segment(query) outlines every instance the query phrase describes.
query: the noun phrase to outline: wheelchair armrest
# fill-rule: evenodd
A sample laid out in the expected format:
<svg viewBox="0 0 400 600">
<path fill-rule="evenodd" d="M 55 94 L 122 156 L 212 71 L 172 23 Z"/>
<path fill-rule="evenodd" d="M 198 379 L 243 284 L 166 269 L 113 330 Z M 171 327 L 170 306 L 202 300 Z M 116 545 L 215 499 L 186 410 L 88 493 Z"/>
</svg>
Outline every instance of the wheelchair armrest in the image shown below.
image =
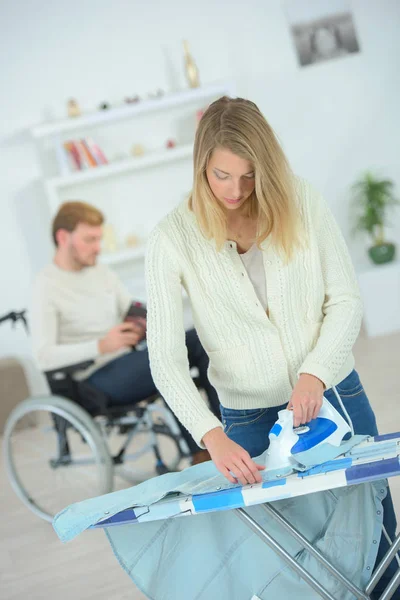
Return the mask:
<svg viewBox="0 0 400 600">
<path fill-rule="evenodd" d="M 84 400 L 83 395 L 87 395 L 91 391 L 91 395 L 94 396 L 105 395 L 100 392 L 96 392 L 90 390 L 90 386 L 84 382 L 75 381 L 73 374 L 86 368 L 93 364 L 93 359 L 50 370 L 43 372 L 46 378 L 52 394 L 62 396 L 71 399 L 84 407 Z M 101 405 L 105 405 L 105 401 L 102 397 L 99 401 Z M 83 386 L 85 390 L 79 388 Z M 86 394 L 82 394 L 84 390 Z"/>
<path fill-rule="evenodd" d="M 85 369 L 93 364 L 95 362 L 92 360 L 82 361 L 82 362 L 69 365 L 55 369 L 43 372 L 48 380 L 60 380 L 70 378 L 72 378 L 73 374 L 81 370 Z"/>
</svg>

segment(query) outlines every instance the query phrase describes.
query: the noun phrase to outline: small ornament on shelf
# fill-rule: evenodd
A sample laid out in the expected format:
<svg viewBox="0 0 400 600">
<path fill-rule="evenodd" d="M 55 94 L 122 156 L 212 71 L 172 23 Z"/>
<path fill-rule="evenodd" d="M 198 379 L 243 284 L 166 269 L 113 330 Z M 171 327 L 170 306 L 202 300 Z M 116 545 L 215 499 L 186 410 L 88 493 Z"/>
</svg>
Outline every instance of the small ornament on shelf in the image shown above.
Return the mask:
<svg viewBox="0 0 400 600">
<path fill-rule="evenodd" d="M 133 249 L 133 248 L 137 248 L 139 245 L 139 239 L 136 235 L 132 234 L 131 234 L 127 236 L 126 239 L 125 243 L 126 247 Z"/>
<path fill-rule="evenodd" d="M 176 141 L 173 139 L 168 139 L 166 143 L 166 147 L 169 149 L 176 147 Z"/>
<path fill-rule="evenodd" d="M 144 146 L 140 144 L 136 144 L 132 146 L 131 153 L 132 155 L 137 157 L 139 156 L 143 156 L 145 152 Z"/>
<path fill-rule="evenodd" d="M 67 107 L 67 111 L 68 117 L 76 117 L 81 115 L 81 110 L 76 99 L 72 98 L 68 100 Z"/>
<path fill-rule="evenodd" d="M 125 99 L 125 103 L 130 104 L 138 103 L 140 100 L 140 98 L 137 94 L 136 96 L 126 97 Z"/>
<path fill-rule="evenodd" d="M 148 98 L 150 99 L 154 99 L 161 98 L 163 95 L 164 97 L 164 91 L 161 89 L 159 89 L 155 92 L 151 92 L 148 94 Z"/>
<path fill-rule="evenodd" d="M 196 111 L 196 127 L 197 127 L 205 111 L 204 109 L 200 109 Z"/>
<path fill-rule="evenodd" d="M 184 61 L 186 77 L 190 88 L 196 88 L 200 87 L 199 72 L 196 64 L 192 56 L 189 51 L 189 47 L 188 43 L 185 39 L 183 42 L 184 50 Z"/>
</svg>

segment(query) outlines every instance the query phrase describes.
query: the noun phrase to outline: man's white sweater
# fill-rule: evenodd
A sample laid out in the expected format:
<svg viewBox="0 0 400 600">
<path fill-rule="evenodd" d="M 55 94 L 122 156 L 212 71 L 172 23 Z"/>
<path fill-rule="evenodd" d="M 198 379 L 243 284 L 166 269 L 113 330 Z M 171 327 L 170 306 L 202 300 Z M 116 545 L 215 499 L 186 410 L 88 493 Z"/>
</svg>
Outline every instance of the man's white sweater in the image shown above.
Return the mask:
<svg viewBox="0 0 400 600">
<path fill-rule="evenodd" d="M 177 416 L 199 444 L 205 433 L 221 424 L 203 401 L 190 376 L 185 345 L 181 285 L 190 297 L 195 328 L 210 359 L 209 379 L 217 390 L 222 406 L 235 409 L 247 409 L 282 405 L 289 401 L 293 387 L 300 373 L 316 375 L 328 388 L 344 379 L 354 368 L 352 348 L 359 332 L 362 315 L 362 306 L 355 275 L 344 239 L 326 203 L 305 180 L 296 179 L 297 196 L 306 229 L 307 247 L 298 252 L 290 263 L 286 265 L 267 238 L 262 247 L 267 286 L 268 317 L 257 296 L 233 242 L 227 242 L 219 253 L 213 241 L 204 238 L 186 201 L 164 218 L 151 234 L 147 248 L 146 267 L 148 306 L 147 336 L 152 374 L 156 385 Z"/>
<path fill-rule="evenodd" d="M 132 297 L 119 280 L 115 273 L 102 264 L 76 271 L 68 271 L 60 268 L 54 264 L 49 264 L 36 277 L 34 282 L 31 312 L 29 317 L 32 337 L 33 352 L 40 369 L 45 371 L 90 360 L 94 360 L 94 365 L 85 370 L 81 375 L 88 376 L 107 362 L 130 350 L 125 348 L 117 352 L 99 355 L 98 341 L 106 335 L 109 330 L 123 320 L 132 301 Z"/>
</svg>

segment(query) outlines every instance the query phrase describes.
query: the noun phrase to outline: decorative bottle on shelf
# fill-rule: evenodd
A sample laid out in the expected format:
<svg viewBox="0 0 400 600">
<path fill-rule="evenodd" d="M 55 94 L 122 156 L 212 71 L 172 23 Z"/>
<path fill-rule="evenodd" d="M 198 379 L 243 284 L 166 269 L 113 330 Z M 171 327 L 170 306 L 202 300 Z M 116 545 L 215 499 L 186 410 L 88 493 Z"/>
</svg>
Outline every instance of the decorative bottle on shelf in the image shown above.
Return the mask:
<svg viewBox="0 0 400 600">
<path fill-rule="evenodd" d="M 68 117 L 76 117 L 81 115 L 81 111 L 78 103 L 76 99 L 72 98 L 70 100 L 69 98 L 67 105 L 67 109 Z"/>
<path fill-rule="evenodd" d="M 188 41 L 184 40 L 183 42 L 184 48 L 184 60 L 186 76 L 189 84 L 189 87 L 194 88 L 200 87 L 199 72 L 195 62 L 189 51 Z"/>
<path fill-rule="evenodd" d="M 103 227 L 103 241 L 102 250 L 106 253 L 113 253 L 117 251 L 118 247 L 115 230 L 113 225 L 107 223 Z"/>
</svg>

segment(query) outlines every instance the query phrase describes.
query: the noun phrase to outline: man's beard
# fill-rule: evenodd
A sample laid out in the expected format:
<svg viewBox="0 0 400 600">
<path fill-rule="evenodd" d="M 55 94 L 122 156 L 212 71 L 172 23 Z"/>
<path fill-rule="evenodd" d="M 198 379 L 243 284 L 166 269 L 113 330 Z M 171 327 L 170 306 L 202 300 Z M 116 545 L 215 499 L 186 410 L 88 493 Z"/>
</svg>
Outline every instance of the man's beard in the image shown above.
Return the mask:
<svg viewBox="0 0 400 600">
<path fill-rule="evenodd" d="M 88 267 L 95 266 L 97 261 L 97 254 L 91 255 L 86 259 L 87 260 L 81 258 L 75 248 L 71 247 L 71 258 L 75 263 L 78 267 L 83 268 Z"/>
</svg>

